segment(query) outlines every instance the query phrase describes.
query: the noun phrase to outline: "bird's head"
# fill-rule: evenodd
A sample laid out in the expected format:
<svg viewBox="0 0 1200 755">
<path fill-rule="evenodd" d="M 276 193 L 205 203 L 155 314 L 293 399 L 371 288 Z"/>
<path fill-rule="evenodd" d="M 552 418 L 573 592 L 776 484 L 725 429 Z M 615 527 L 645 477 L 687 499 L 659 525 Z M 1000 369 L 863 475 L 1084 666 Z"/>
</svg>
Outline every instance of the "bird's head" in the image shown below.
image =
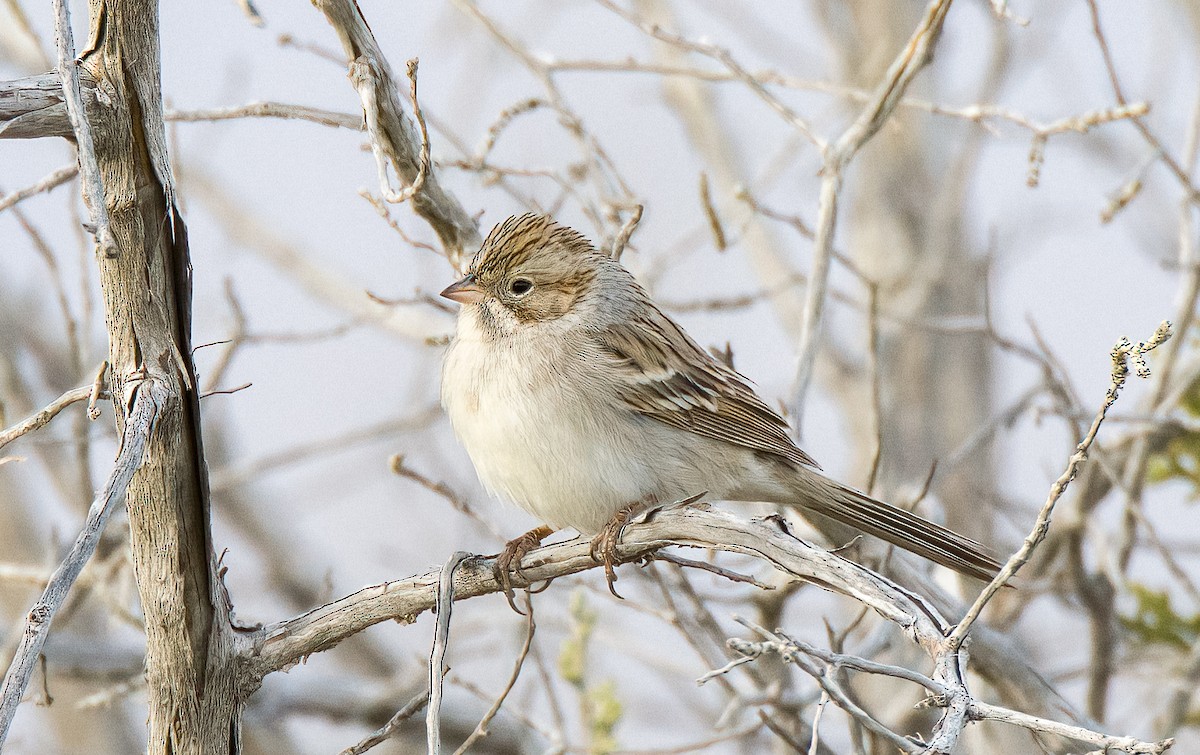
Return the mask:
<svg viewBox="0 0 1200 755">
<path fill-rule="evenodd" d="M 571 312 L 576 302 L 592 288 L 605 265 L 614 264 L 577 231 L 557 223 L 547 215 L 530 213 L 511 217 L 493 229 L 475 256 L 465 277 L 443 290 L 441 295 L 470 307 L 477 307 L 481 317 L 504 330 L 524 325 L 554 321 Z"/>
</svg>

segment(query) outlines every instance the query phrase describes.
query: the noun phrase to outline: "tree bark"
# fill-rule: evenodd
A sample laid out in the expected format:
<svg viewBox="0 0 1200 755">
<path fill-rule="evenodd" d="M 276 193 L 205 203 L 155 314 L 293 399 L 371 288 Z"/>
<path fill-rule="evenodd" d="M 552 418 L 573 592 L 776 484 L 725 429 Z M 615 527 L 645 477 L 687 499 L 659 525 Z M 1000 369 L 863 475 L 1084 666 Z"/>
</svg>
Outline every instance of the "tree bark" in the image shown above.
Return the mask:
<svg viewBox="0 0 1200 755">
<path fill-rule="evenodd" d="M 130 382 L 151 378 L 167 386 L 167 401 L 147 452 L 146 462 L 130 484 L 128 503 L 133 561 L 145 622 L 147 654 L 149 753 L 235 753 L 241 707 L 233 690 L 233 640 L 228 603 L 218 576 L 211 540 L 207 478 L 202 448 L 198 394 L 191 356 L 191 272 L 185 225 L 175 206 L 162 117 L 157 4 L 122 0 L 92 0 L 89 44 L 80 63 L 101 94 L 89 115 L 117 252 L 115 258 L 98 255 L 109 340 L 113 396 L 124 396 Z M 114 401 L 118 430 L 124 429 L 125 407 Z"/>
</svg>

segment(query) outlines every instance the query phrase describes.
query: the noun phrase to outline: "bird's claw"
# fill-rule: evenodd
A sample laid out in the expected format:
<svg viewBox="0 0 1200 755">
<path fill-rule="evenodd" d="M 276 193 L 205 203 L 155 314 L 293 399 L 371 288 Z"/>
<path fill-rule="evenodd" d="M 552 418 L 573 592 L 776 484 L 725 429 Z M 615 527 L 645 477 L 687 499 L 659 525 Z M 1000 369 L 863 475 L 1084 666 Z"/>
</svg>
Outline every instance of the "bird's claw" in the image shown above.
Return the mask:
<svg viewBox="0 0 1200 755">
<path fill-rule="evenodd" d="M 543 526 L 534 529 L 507 543 L 501 553 L 497 555 L 493 568 L 494 577 L 500 585 L 512 610 L 519 614 L 524 615 L 515 602 L 515 593 L 512 582 L 513 575 L 525 579 L 520 567 L 523 557 L 539 546 L 544 538 L 552 534 L 553 530 L 548 527 Z"/>
<path fill-rule="evenodd" d="M 619 509 L 591 542 L 590 553 L 593 560 L 604 566 L 607 585 L 611 594 L 620 600 L 624 598 L 616 592 L 614 584 L 617 579 L 614 566 L 623 561 L 617 550 L 623 531 L 630 521 L 650 507 L 651 501 L 639 501 Z"/>
</svg>

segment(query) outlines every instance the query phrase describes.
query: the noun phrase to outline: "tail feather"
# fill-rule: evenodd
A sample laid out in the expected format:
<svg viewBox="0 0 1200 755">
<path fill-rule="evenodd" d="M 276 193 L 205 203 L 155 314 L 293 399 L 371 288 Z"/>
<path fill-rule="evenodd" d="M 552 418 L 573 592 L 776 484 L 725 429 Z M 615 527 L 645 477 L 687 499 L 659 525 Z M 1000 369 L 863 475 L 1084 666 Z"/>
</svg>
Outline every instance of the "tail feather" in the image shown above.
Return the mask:
<svg viewBox="0 0 1200 755">
<path fill-rule="evenodd" d="M 965 575 L 989 582 L 1002 567 L 986 546 L 947 528 L 816 474 L 808 474 L 802 487 L 803 506 Z M 814 490 L 812 485 L 819 478 L 821 490 Z"/>
</svg>

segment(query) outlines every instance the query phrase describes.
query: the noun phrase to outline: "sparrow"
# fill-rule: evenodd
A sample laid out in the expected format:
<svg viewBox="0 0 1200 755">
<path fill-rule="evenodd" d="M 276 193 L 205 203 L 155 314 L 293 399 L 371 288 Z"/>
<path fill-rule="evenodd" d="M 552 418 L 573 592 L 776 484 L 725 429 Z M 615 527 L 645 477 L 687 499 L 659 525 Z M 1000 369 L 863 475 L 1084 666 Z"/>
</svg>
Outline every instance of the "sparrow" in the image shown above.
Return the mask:
<svg viewBox="0 0 1200 755">
<path fill-rule="evenodd" d="M 704 495 L 727 501 L 770 502 L 832 519 L 969 576 L 989 581 L 1001 566 L 978 542 L 824 476 L 816 462 L 792 441 L 786 421 L 758 396 L 747 379 L 712 356 L 656 305 L 630 272 L 578 232 L 545 215 L 532 213 L 510 217 L 491 230 L 464 276 L 440 294 L 460 304 L 456 330 L 442 365 L 441 402 L 484 487 L 521 507 L 545 524 L 508 543 L 495 563 L 496 575 L 512 605 L 511 571 L 525 554 L 557 529 L 570 528 L 595 537 L 592 554 L 604 564 L 611 591 L 616 542 L 626 521 L 638 510 Z"/>
</svg>

